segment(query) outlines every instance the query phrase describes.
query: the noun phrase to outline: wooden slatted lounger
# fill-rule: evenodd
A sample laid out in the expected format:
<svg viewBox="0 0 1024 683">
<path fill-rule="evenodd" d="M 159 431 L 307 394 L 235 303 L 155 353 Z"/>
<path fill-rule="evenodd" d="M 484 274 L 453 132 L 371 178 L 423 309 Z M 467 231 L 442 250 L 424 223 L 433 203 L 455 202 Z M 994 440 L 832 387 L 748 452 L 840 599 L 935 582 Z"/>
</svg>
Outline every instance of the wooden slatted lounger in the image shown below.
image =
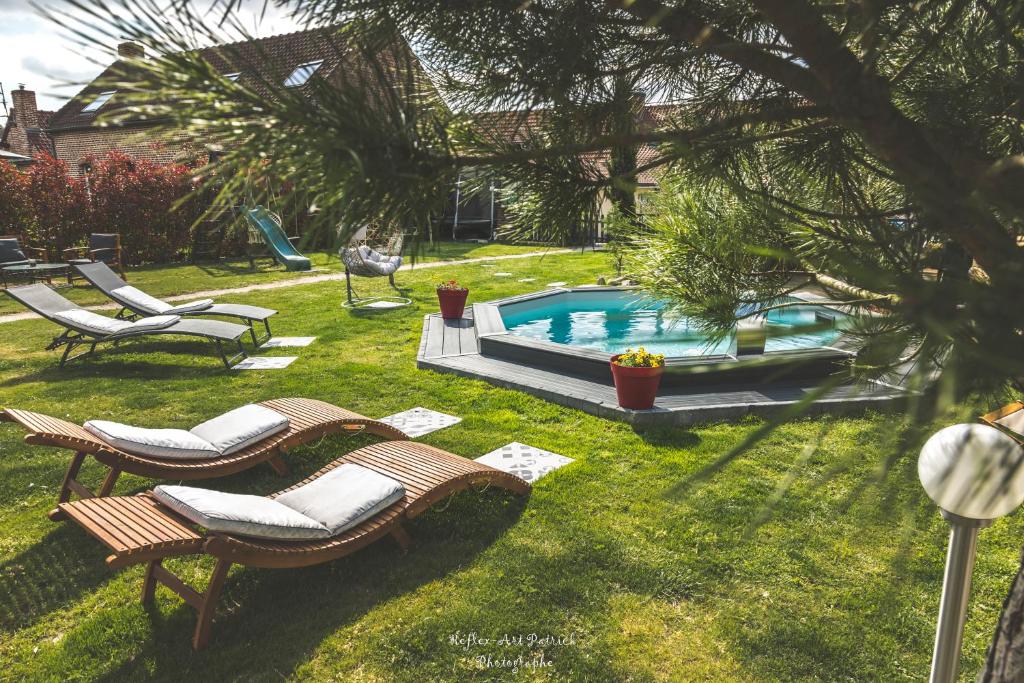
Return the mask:
<svg viewBox="0 0 1024 683">
<path fill-rule="evenodd" d="M 147 562 L 141 598 L 144 603 L 152 601 L 157 582 L 164 584 L 199 612 L 193 639 L 193 648 L 202 649 L 208 642 L 216 603 L 231 564 L 265 568 L 294 568 L 318 564 L 343 557 L 389 534 L 405 550 L 411 541 L 402 524 L 451 494 L 481 484 L 501 487 L 523 496 L 530 491 L 530 484 L 518 477 L 424 444 L 406 441 L 391 441 L 364 447 L 343 456 L 295 486 L 272 495 L 271 499 L 306 484 L 345 463 L 355 463 L 401 482 L 407 491 L 404 498 L 362 523 L 334 537 L 312 541 L 265 540 L 197 530 L 194 524 L 160 503 L 149 493 L 135 496 L 85 499 L 60 505 L 60 509 L 113 552 L 105 561 L 111 569 Z M 161 565 L 163 558 L 206 553 L 217 559 L 207 590 L 201 594 Z"/>
<path fill-rule="evenodd" d="M 69 501 L 73 492 L 82 498 L 107 497 L 122 472 L 159 479 L 190 480 L 213 478 L 230 475 L 267 461 L 280 476 L 289 471 L 281 456 L 287 450 L 330 434 L 342 432 L 365 432 L 389 439 L 408 439 L 407 435 L 397 428 L 323 401 L 301 398 L 284 398 L 265 401 L 258 404 L 287 416 L 290 421 L 289 428 L 230 455 L 206 459 L 166 459 L 126 453 L 103 441 L 80 426 L 55 417 L 23 410 L 9 409 L 0 412 L 0 421 L 17 422 L 29 432 L 24 439 L 29 444 L 54 446 L 75 451 L 61 486 L 58 504 Z M 93 493 L 76 479 L 79 471 L 88 454 L 110 469 L 98 491 Z M 49 513 L 51 520 L 61 520 L 63 516 L 58 507 Z"/>
</svg>

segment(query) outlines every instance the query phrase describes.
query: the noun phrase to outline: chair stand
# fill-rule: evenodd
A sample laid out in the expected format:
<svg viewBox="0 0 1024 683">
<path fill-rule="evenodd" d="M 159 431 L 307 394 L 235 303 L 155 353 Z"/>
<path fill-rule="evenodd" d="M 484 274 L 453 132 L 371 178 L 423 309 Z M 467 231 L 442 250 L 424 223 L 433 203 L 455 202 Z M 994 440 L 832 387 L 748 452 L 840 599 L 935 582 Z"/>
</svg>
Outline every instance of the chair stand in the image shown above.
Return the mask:
<svg viewBox="0 0 1024 683">
<path fill-rule="evenodd" d="M 396 296 L 359 297 L 351 284 L 351 274 L 347 266 L 345 270 L 347 300 L 342 304 L 343 308 L 358 310 L 389 310 L 406 307 L 412 304 L 412 300 L 406 297 Z M 395 283 L 393 273 L 389 276 L 389 283 L 395 290 L 400 291 Z M 391 304 L 389 305 L 374 305 L 376 304 Z"/>
</svg>

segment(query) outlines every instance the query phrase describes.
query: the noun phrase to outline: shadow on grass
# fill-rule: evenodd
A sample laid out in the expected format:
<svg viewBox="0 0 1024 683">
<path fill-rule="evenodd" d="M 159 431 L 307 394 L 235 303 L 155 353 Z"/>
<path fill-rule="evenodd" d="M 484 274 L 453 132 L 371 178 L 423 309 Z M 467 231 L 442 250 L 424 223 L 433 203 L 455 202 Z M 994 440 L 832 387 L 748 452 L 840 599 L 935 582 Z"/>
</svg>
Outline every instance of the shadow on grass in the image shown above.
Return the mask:
<svg viewBox="0 0 1024 683">
<path fill-rule="evenodd" d="M 58 525 L 39 542 L 0 565 L 0 607 L 0 633 L 9 633 L 25 627 L 47 614 L 72 603 L 109 579 L 111 574 L 102 561 L 106 554 L 100 546 L 87 537 L 76 525 L 64 523 Z"/>
<path fill-rule="evenodd" d="M 685 428 L 677 427 L 646 427 L 633 425 L 633 432 L 649 445 L 686 449 L 696 448 L 701 442 L 701 437 L 695 432 Z"/>
<path fill-rule="evenodd" d="M 462 493 L 457 507 L 462 516 L 438 510 L 406 525 L 414 541 L 409 553 L 403 555 L 389 537 L 349 556 L 313 567 L 280 571 L 233 567 L 218 605 L 210 647 L 193 653 L 190 644 L 196 616 L 194 609 L 180 603 L 169 612 L 153 608 L 148 613 L 152 635 L 130 658 L 97 679 L 114 682 L 141 676 L 158 680 L 180 680 L 187 670 L 204 680 L 249 680 L 261 678 L 288 678 L 295 668 L 307 661 L 320 643 L 333 633 L 356 622 L 374 608 L 439 579 L 469 563 L 505 533 L 520 517 L 528 500 L 499 490 L 482 494 Z M 497 497 L 510 496 L 509 505 L 498 505 Z M 457 538 L 457 552 L 452 552 L 452 539 Z M 466 534 L 467 520 L 472 529 Z M 160 588 L 157 598 L 167 590 Z"/>
</svg>

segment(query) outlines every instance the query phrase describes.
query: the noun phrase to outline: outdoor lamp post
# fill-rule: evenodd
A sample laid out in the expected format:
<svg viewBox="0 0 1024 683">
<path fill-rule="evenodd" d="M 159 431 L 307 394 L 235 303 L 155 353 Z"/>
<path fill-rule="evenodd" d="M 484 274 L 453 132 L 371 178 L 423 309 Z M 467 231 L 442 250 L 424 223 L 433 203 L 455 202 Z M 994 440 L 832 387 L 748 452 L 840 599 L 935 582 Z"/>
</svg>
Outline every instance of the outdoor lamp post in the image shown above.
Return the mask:
<svg viewBox="0 0 1024 683">
<path fill-rule="evenodd" d="M 950 683 L 956 680 L 979 529 L 989 526 L 993 520 L 1011 512 L 1024 502 L 1024 450 L 999 430 L 985 425 L 959 424 L 940 430 L 924 444 L 918 462 L 919 479 L 930 498 L 939 506 L 941 514 L 950 523 L 951 531 L 930 678 L 930 683 Z"/>
</svg>

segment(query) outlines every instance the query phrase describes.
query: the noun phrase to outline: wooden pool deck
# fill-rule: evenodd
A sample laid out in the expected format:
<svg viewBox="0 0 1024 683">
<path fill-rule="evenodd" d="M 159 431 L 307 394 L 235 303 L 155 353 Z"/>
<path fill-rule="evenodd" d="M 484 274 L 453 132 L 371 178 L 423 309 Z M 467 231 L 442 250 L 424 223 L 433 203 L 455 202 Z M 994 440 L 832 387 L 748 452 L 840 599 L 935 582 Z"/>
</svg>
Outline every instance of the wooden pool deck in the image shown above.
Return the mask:
<svg viewBox="0 0 1024 683">
<path fill-rule="evenodd" d="M 772 382 L 756 384 L 701 386 L 690 388 L 662 388 L 652 410 L 639 411 L 624 409 L 618 406 L 610 374 L 605 383 L 592 378 L 481 355 L 472 313 L 468 310 L 465 319 L 445 322 L 438 313 L 425 316 L 416 367 L 485 381 L 500 387 L 519 390 L 544 399 L 602 417 L 626 421 L 638 426 L 679 426 L 705 422 L 739 419 L 746 415 L 772 416 L 799 401 L 816 388 L 816 383 L 810 380 Z M 868 409 L 889 410 L 898 408 L 908 394 L 903 388 L 880 383 L 840 385 L 809 407 L 808 414 L 850 414 Z"/>
</svg>

